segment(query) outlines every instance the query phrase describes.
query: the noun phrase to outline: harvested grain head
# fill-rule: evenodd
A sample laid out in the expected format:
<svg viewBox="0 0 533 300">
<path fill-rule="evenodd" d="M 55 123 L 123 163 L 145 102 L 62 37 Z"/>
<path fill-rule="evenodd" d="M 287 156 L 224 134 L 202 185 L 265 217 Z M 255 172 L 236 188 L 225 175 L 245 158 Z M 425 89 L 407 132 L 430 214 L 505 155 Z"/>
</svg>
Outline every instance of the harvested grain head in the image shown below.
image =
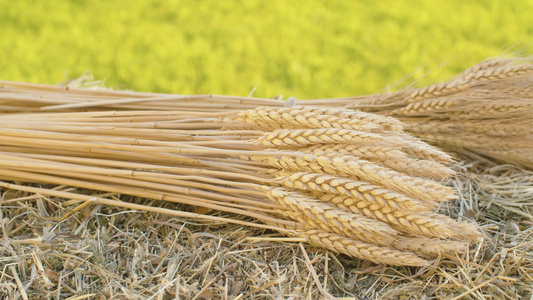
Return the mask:
<svg viewBox="0 0 533 300">
<path fill-rule="evenodd" d="M 360 214 L 354 214 L 330 205 L 317 199 L 311 195 L 285 189 L 286 188 L 272 188 L 264 187 L 265 192 L 268 197 L 282 205 L 283 207 L 291 212 L 291 216 L 298 216 L 295 218 L 308 229 L 320 229 L 345 235 L 345 236 L 380 245 L 390 245 L 395 239 L 397 232 L 389 226 L 384 223 L 370 219 Z"/>
<path fill-rule="evenodd" d="M 410 211 L 416 211 L 436 208 L 436 202 L 423 202 L 419 200 L 413 199 L 401 194 L 367 182 L 362 181 L 358 181 L 327 174 L 303 172 L 299 172 L 286 175 L 288 173 L 281 173 L 282 176 L 277 177 L 277 181 L 288 188 L 312 192 L 330 193 L 365 199 L 369 202 Z"/>
<path fill-rule="evenodd" d="M 443 215 L 432 212 L 410 212 L 376 204 L 370 204 L 360 199 L 348 196 L 344 196 L 331 193 L 319 193 L 315 195 L 323 202 L 332 204 L 341 209 L 366 216 L 389 224 L 392 228 L 396 228 L 400 231 L 431 237 L 461 237 L 461 233 L 456 230 L 456 225 L 453 220 Z M 440 217 L 435 219 L 437 215 Z"/>
<path fill-rule="evenodd" d="M 319 230 L 310 230 L 301 233 L 301 236 L 305 237 L 310 244 L 322 248 L 328 249 L 328 250 L 367 260 L 380 264 L 404 266 L 428 266 L 430 262 L 410 251 L 403 251 L 388 247 L 381 247 L 374 244 L 365 243 L 358 240 L 351 239 L 341 235 Z"/>
<path fill-rule="evenodd" d="M 234 120 L 238 122 L 245 122 L 260 129 L 267 130 L 288 128 L 299 129 L 310 129 L 337 128 L 366 131 L 379 130 L 402 131 L 402 124 L 393 118 L 357 111 L 350 111 L 343 109 L 333 108 L 311 107 L 294 106 L 290 108 L 259 107 L 253 110 L 246 110 L 231 118 L 226 118 L 225 121 Z"/>
<path fill-rule="evenodd" d="M 335 128 L 325 128 L 321 129 L 279 129 L 272 132 L 266 133 L 261 137 L 253 141 L 253 144 L 268 147 L 302 147 L 319 144 L 327 144 L 344 143 L 348 144 L 353 143 L 373 143 L 382 140 L 382 137 L 373 133 L 354 130 Z"/>
</svg>

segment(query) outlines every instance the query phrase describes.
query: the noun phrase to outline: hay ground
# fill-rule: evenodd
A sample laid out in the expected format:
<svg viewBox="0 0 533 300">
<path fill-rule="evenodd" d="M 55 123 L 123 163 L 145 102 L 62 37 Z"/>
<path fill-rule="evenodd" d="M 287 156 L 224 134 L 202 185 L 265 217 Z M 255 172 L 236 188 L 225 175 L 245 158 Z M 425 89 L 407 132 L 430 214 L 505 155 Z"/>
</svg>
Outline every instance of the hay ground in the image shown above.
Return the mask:
<svg viewBox="0 0 533 300">
<path fill-rule="evenodd" d="M 468 218 L 476 220 L 488 237 L 457 260 L 442 258 L 441 264 L 428 268 L 386 267 L 286 241 L 278 233 L 223 223 L 204 223 L 193 220 L 99 205 L 90 205 L 71 215 L 66 215 L 80 203 L 6 188 L 1 189 L 0 212 L 2 235 L 0 245 L 0 298 L 5 299 L 318 299 L 332 296 L 355 299 L 532 299 L 533 257 L 532 219 L 529 209 L 533 204 L 532 173 L 509 166 L 481 167 L 473 163 L 468 165 L 456 165 L 457 175 L 448 183 L 457 187 L 460 193 L 458 200 L 441 207 L 441 211 L 455 218 Z M 67 186 L 38 186 L 101 196 L 148 205 L 192 211 L 196 208 L 114 194 L 102 194 L 94 191 L 74 189 Z"/>
</svg>

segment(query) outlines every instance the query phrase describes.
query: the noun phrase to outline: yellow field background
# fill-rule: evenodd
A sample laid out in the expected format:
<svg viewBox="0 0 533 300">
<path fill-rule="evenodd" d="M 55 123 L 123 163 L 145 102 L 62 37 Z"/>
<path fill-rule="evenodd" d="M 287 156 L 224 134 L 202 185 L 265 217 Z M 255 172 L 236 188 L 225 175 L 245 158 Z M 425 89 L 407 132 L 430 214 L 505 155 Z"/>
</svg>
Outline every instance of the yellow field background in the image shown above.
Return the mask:
<svg viewBox="0 0 533 300">
<path fill-rule="evenodd" d="M 406 84 L 430 71 L 424 81 L 433 81 L 451 76 L 480 61 L 509 51 L 530 54 L 533 28 L 529 12 L 533 11 L 533 2 L 528 0 L 442 1 L 423 0 L 417 1 L 280 1 L 216 1 L 212 0 L 192 1 L 10 1 L 0 0 L 0 79 L 53 84 L 78 77 L 88 70 L 97 79 L 105 79 L 105 85 L 113 88 L 184 94 L 214 94 L 248 95 L 255 86 L 255 97 L 294 96 L 300 99 L 349 96 L 379 92 L 397 83 Z"/>
</svg>

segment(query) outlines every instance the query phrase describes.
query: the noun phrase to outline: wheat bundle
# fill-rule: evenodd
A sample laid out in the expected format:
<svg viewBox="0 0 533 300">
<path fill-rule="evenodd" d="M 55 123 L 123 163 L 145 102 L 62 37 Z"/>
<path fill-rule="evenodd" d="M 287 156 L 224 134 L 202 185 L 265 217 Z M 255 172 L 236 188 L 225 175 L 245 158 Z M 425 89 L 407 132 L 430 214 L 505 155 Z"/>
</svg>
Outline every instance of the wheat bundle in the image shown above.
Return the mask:
<svg viewBox="0 0 533 300">
<path fill-rule="evenodd" d="M 407 88 L 397 92 L 359 97 L 317 100 L 310 100 L 307 104 L 320 105 L 341 106 L 392 116 L 404 122 L 406 130 L 421 138 L 432 142 L 442 148 L 462 154 L 466 157 L 485 157 L 498 162 L 509 163 L 522 167 L 533 168 L 533 93 L 533 65 L 530 58 L 489 59 L 468 69 L 455 78 L 441 83 L 420 88 Z"/>
<path fill-rule="evenodd" d="M 125 93 L 39 87 L 39 96 L 28 86 L 5 84 L 0 123 L 0 178 L 4 187 L 67 198 L 81 203 L 72 213 L 92 203 L 121 206 L 201 219 L 223 221 L 271 229 L 322 248 L 382 264 L 418 266 L 427 265 L 430 259 L 466 250 L 468 243 L 482 237 L 474 224 L 457 221 L 431 211 L 441 202 L 454 198 L 454 191 L 437 181 L 453 174 L 445 164 L 451 157 L 402 131 L 402 123 L 392 118 L 352 110 L 312 107 L 257 107 L 270 104 L 271 100 L 209 96 L 183 98 L 155 96 L 123 99 Z M 102 197 L 91 197 L 68 192 L 12 184 L 7 181 L 42 183 L 71 186 L 193 205 L 229 214 L 222 216 L 149 207 Z M 233 218 L 231 213 L 255 218 L 262 223 Z M 52 105 L 49 110 L 57 109 L 61 112 L 46 112 L 42 104 Z M 87 94 L 100 94 L 98 101 Z M 91 107 L 91 111 L 79 111 Z"/>
</svg>

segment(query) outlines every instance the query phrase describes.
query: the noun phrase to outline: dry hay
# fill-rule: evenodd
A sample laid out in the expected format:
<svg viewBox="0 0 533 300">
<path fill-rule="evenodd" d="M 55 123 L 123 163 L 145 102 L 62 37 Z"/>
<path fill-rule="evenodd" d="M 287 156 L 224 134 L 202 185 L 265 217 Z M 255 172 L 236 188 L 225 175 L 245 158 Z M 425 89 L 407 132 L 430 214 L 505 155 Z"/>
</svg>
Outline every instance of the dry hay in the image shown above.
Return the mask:
<svg viewBox="0 0 533 300">
<path fill-rule="evenodd" d="M 305 254 L 295 241 L 285 241 L 274 231 L 219 222 L 203 222 L 199 220 L 97 204 L 86 207 L 60 222 L 46 218 L 63 216 L 75 203 L 62 198 L 4 189 L 1 209 L 4 235 L 1 245 L 2 280 L 0 287 L 3 295 L 10 295 L 11 299 L 22 299 L 21 290 L 31 299 L 53 299 L 96 294 L 95 299 L 173 299 L 178 295 L 185 299 L 261 299 L 270 298 L 317 299 L 324 295 L 319 286 L 331 295 L 356 299 L 448 299 L 466 294 L 463 299 L 528 299 L 532 296 L 533 268 L 531 217 L 523 217 L 531 203 L 530 184 L 533 174 L 513 167 L 504 167 L 473 173 L 458 165 L 452 182 L 459 191 L 460 198 L 441 207 L 439 211 L 454 218 L 474 218 L 482 227 L 488 238 L 457 259 L 445 258 L 439 264 L 426 267 L 388 267 L 308 247 Z M 193 207 L 108 193 L 100 193 L 63 186 L 40 186 L 46 188 L 117 199 L 136 204 L 195 212 Z M 251 219 L 224 213 L 214 213 L 218 216 L 229 216 L 245 221 Z M 313 272 L 317 275 L 318 281 L 314 281 Z"/>
<path fill-rule="evenodd" d="M 279 100 L 209 96 L 183 96 L 85 90 L 65 90 L 53 87 L 6 83 L 2 107 L 5 115 L 24 112 L 27 119 L 7 118 L 2 129 L 11 144 L 3 146 L 3 166 L 12 172 L 3 172 L 2 179 L 15 180 L 15 184 L 4 183 L 1 207 L 3 233 L 0 290 L 16 298 L 114 297 L 131 299 L 204 298 L 327 298 L 332 295 L 359 298 L 440 298 L 511 299 L 531 297 L 532 280 L 530 193 L 531 174 L 513 167 L 480 168 L 485 161 L 466 167 L 456 163 L 454 178 L 447 183 L 457 189 L 459 198 L 439 205 L 440 214 L 431 212 L 435 199 L 448 200 L 453 198 L 448 190 L 433 180 L 450 176 L 453 172 L 438 161 L 450 159 L 441 152 L 401 132 L 401 123 L 375 115 L 319 108 L 254 109 L 261 105 L 280 106 Z M 179 203 L 198 204 L 201 208 L 150 200 L 146 197 L 173 201 L 171 197 L 153 192 L 153 186 L 122 185 L 127 178 L 154 182 L 153 174 L 142 173 L 136 153 L 122 158 L 129 166 L 115 166 L 106 180 L 101 169 L 67 167 L 69 155 L 80 166 L 80 152 L 93 163 L 123 148 L 109 149 L 104 153 L 69 150 L 88 146 L 80 140 L 54 146 L 50 140 L 61 140 L 59 135 L 51 135 L 49 141 L 31 144 L 36 137 L 27 131 L 21 136 L 25 122 L 42 131 L 101 136 L 133 135 L 139 138 L 123 142 L 159 150 L 144 164 L 174 158 L 163 145 L 145 144 L 155 131 L 160 132 L 157 141 L 169 133 L 156 127 L 176 117 L 160 112 L 146 121 L 146 115 L 110 115 L 103 112 L 111 110 L 160 110 L 165 107 L 194 115 L 199 102 L 206 129 L 223 127 L 233 133 L 231 141 L 221 136 L 205 138 L 197 131 L 180 153 L 202 158 L 215 158 L 210 166 L 223 173 L 193 173 L 180 179 L 162 176 L 165 180 L 156 184 L 196 183 L 203 176 L 216 177 L 216 193 L 250 201 L 235 204 L 234 199 L 205 200 L 205 194 L 197 194 Z M 354 194 L 361 186 L 361 175 L 366 185 L 379 184 L 406 199 L 387 198 L 362 205 L 354 205 Z M 81 127 L 74 123 L 98 116 L 109 118 L 127 117 L 134 122 L 152 122 L 152 132 L 137 127 L 130 131 L 102 122 L 98 128 Z M 483 242 L 469 249 L 449 239 L 434 249 L 432 237 L 465 239 L 478 238 L 469 223 L 452 223 L 444 214 L 459 220 L 477 220 L 486 236 Z M 73 115 L 66 126 L 44 121 L 42 107 L 63 116 Z M 298 246 L 297 242 L 305 242 L 366 260 Z M 419 265 L 424 267 L 389 267 L 371 264 L 369 259 L 379 263 Z M 270 196 L 272 202 L 257 201 L 257 190 Z M 219 150 L 217 157 L 204 152 L 206 144 Z M 184 126 L 194 118 L 190 116 L 173 129 L 193 130 Z M 83 118 L 70 112 L 87 109 L 94 111 Z M 50 165 L 51 153 L 34 149 L 54 149 L 56 163 Z M 337 146 L 347 141 L 357 141 L 360 146 Z M 122 177 L 112 185 L 107 181 L 110 175 Z M 169 170 L 159 166 L 151 171 L 164 174 Z M 253 109 L 235 116 L 227 111 Z M 261 186 L 250 191 L 250 182 L 258 184 L 262 175 Z M 240 166 L 233 161 L 227 164 L 229 157 L 246 163 Z M 182 157 L 180 169 L 192 162 Z M 43 183 L 39 185 L 20 184 L 27 181 Z M 255 219 L 263 220 L 267 225 L 256 225 Z M 13 145 L 13 137 L 24 138 Z M 272 166 L 276 171 L 276 180 L 272 179 Z M 290 237 L 285 239 L 274 229 Z M 256 143 L 242 143 L 252 138 Z M 395 239 L 389 248 L 391 234 Z M 48 182 L 60 185 L 41 185 Z"/>
</svg>

